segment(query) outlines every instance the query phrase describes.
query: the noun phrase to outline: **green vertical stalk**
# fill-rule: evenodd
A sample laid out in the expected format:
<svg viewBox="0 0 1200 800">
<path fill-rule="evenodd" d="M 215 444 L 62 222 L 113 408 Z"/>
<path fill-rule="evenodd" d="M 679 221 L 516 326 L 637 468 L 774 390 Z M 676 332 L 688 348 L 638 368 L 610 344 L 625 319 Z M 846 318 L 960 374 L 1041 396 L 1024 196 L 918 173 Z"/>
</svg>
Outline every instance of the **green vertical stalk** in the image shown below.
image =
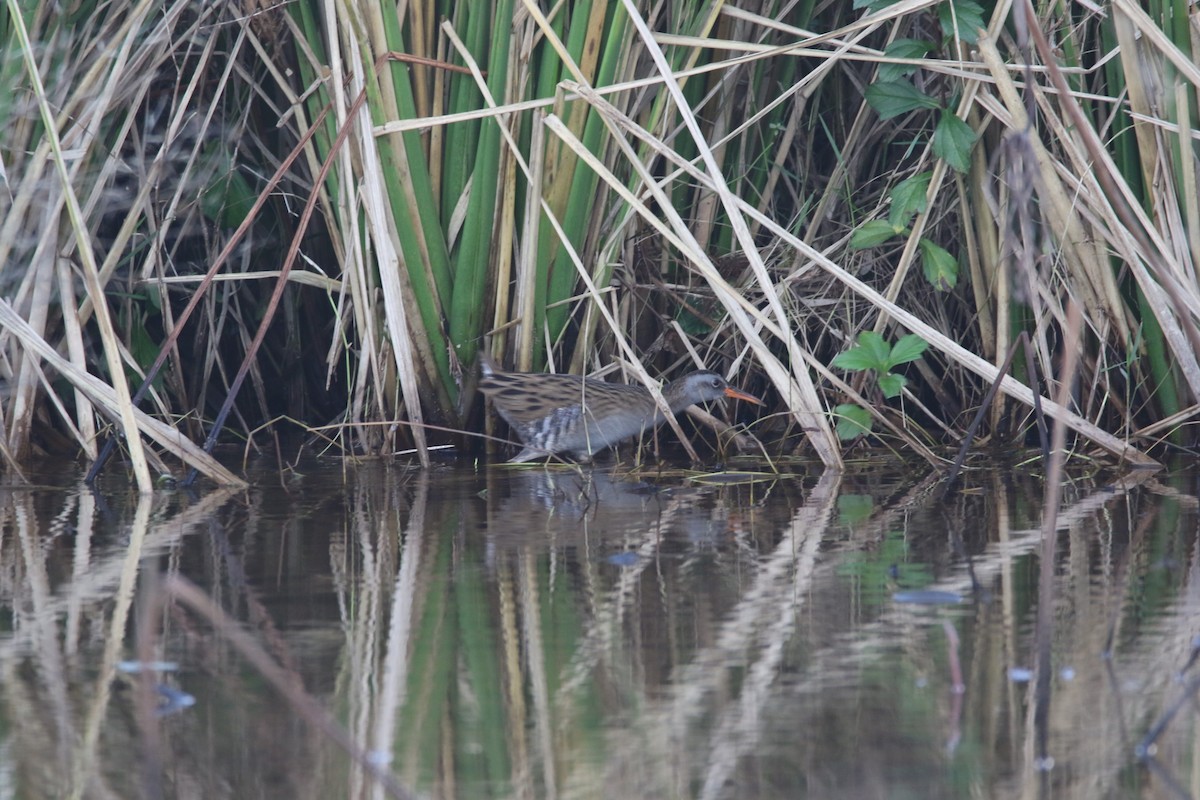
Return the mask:
<svg viewBox="0 0 1200 800">
<path fill-rule="evenodd" d="M 405 220 L 406 227 L 400 230 L 402 244 L 417 243 L 418 230 L 428 250 L 429 270 L 439 304 L 446 304 L 451 294 L 450 264 L 443 230 L 438 223 L 437 213 L 429 213 L 437 207 L 437 200 L 420 135 L 417 131 L 407 131 L 401 134 L 404 145 L 404 160 L 390 159 L 395 166 L 406 165 L 415 204 L 410 208 L 403 193 L 399 191 L 393 199 L 394 207 L 402 207 L 411 219 Z M 413 71 L 406 64 L 393 61 L 390 65 L 391 79 L 402 118 L 413 118 L 418 115 L 412 82 Z M 392 14 L 384 15 L 388 48 L 401 53 L 404 42 L 398 19 Z M 444 305 L 439 305 L 439 309 L 444 311 Z"/>
<path fill-rule="evenodd" d="M 544 321 L 549 330 L 551 340 L 556 340 L 561 334 L 569 318 L 570 308 L 561 302 L 573 294 L 578 278 L 575 267 L 569 255 L 562 253 L 555 232 L 548 225 L 542 227 L 539 245 L 539 264 L 546 264 L 546 288 L 543 302 L 538 302 L 538 310 L 544 312 Z M 564 232 L 577 249 L 583 251 L 588 227 L 596 218 L 594 206 L 599 177 L 582 162 L 574 166 L 568 198 L 560 216 Z M 626 40 L 627 18 L 623 6 L 617 5 L 605 26 L 605 44 L 593 84 L 601 87 L 616 82 L 629 45 Z M 598 153 L 606 131 L 604 123 L 597 115 L 589 113 L 580 140 L 589 151 Z M 535 340 L 535 364 L 543 363 L 544 354 L 540 353 L 542 339 L 539 335 Z M 586 29 L 581 35 L 572 35 L 572 44 L 577 42 L 581 50 L 586 40 Z M 586 25 L 586 19 L 580 19 L 580 24 Z M 573 154 L 564 157 L 575 159 Z"/>
<path fill-rule="evenodd" d="M 444 133 L 444 160 L 440 195 L 441 223 L 443 230 L 449 231 L 454 210 L 462 195 L 467 189 L 469 180 L 476 164 L 466 155 L 477 152 L 481 125 L 479 121 L 471 120 L 450 125 Z M 480 3 L 457 3 L 455 26 L 469 51 L 480 61 L 486 51 L 488 27 L 493 18 L 486 13 L 488 5 Z M 484 104 L 472 76 L 451 72 L 448 78 L 449 92 L 448 113 L 459 113 L 477 109 Z M 451 57 L 452 62 L 459 63 L 458 57 Z"/>
<path fill-rule="evenodd" d="M 1172 416 L 1181 411 L 1181 402 L 1177 385 L 1177 374 L 1155 310 L 1150 307 L 1144 295 L 1139 289 L 1137 293 L 1139 312 L 1149 369 L 1153 382 L 1150 392 L 1160 410 L 1160 418 Z M 1171 439 L 1182 444 L 1182 431 L 1177 429 Z"/>
<path fill-rule="evenodd" d="M 321 23 L 314 17 L 311 5 L 307 3 L 296 3 L 287 5 L 287 13 L 291 14 L 308 48 L 313 54 L 318 63 L 328 63 L 321 32 Z M 330 106 L 331 100 L 330 94 L 308 59 L 302 56 L 294 59 L 301 77 L 301 86 L 317 86 L 304 100 L 309 121 L 316 120 Z M 323 160 L 330 157 L 333 143 L 337 135 L 336 120 L 334 114 L 326 114 L 313 136 L 314 147 L 319 158 Z M 338 197 L 340 172 L 336 169 L 331 169 L 326 176 L 326 189 L 331 197 Z"/>
<path fill-rule="evenodd" d="M 449 409 L 457 404 L 457 385 L 449 362 L 444 324 L 444 309 L 452 293 L 449 255 L 444 234 L 436 214 L 437 202 L 420 135 L 413 130 L 398 135 L 400 152 L 388 146 L 380 146 L 381 163 L 403 259 L 436 373 L 436 384 L 443 407 Z M 390 77 L 400 114 L 405 118 L 415 117 L 417 113 L 411 79 L 412 73 L 406 64 L 394 62 L 390 66 Z M 400 53 L 405 46 L 396 14 L 384 14 L 385 32 L 389 49 Z M 382 123 L 383 104 L 371 101 L 373 120 Z"/>
<path fill-rule="evenodd" d="M 460 362 L 464 364 L 473 364 L 480 341 L 484 316 L 484 298 L 493 260 L 491 252 L 498 202 L 497 194 L 501 148 L 500 120 L 489 119 L 482 128 L 474 161 L 467 215 L 463 226 L 461 245 L 454 260 L 454 283 L 449 322 L 450 340 Z M 512 0 L 504 0 L 495 5 L 487 84 L 492 95 L 498 102 L 503 100 L 508 79 L 508 66 L 511 38 Z M 456 157 L 454 149 L 447 149 L 448 158 L 453 161 Z"/>
</svg>

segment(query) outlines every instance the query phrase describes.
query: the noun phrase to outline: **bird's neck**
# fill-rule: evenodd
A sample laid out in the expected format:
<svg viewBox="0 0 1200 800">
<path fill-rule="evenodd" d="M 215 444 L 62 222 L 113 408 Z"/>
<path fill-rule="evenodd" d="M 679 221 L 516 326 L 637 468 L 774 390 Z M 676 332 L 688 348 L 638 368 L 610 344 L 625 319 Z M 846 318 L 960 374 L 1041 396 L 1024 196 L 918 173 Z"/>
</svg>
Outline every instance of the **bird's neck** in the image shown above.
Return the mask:
<svg viewBox="0 0 1200 800">
<path fill-rule="evenodd" d="M 694 403 L 680 391 L 683 387 L 670 383 L 663 387 L 663 396 L 673 414 L 677 414 L 690 406 Z"/>
</svg>

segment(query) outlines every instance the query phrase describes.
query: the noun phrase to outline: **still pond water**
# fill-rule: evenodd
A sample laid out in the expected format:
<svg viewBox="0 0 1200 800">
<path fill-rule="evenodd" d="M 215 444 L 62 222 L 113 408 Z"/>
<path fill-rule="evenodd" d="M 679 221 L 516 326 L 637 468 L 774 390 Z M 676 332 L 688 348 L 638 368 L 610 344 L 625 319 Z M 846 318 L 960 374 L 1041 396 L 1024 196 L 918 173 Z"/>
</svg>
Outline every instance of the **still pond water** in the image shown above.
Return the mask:
<svg viewBox="0 0 1200 800">
<path fill-rule="evenodd" d="M 143 501 L 117 475 L 91 493 L 77 475 L 44 471 L 0 487 L 0 798 L 376 798 L 779 798 L 1200 797 L 1200 703 L 1192 696 L 1200 617 L 1196 473 L 1076 477 L 1065 488 L 1048 576 L 1041 573 L 1041 483 L 1018 473 L 977 474 L 944 499 L 934 476 L 911 468 L 853 475 L 749 475 L 457 466 L 419 472 L 391 464 L 309 464 L 284 480 L 264 468 L 248 491 L 163 491 Z"/>
</svg>

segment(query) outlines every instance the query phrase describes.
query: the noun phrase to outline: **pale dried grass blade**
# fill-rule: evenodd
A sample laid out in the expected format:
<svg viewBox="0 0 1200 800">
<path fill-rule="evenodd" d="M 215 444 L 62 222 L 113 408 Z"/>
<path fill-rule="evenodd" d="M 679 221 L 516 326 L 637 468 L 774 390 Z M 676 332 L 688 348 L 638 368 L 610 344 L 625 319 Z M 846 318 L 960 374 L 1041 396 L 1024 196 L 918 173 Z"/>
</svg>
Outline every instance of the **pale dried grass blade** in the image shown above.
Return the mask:
<svg viewBox="0 0 1200 800">
<path fill-rule="evenodd" d="M 1061 123 L 1063 134 L 1070 129 L 1074 134 L 1059 136 L 1068 152 L 1074 153 L 1080 190 L 1072 200 L 1089 203 L 1096 218 L 1104 223 L 1097 228 L 1125 262 L 1148 298 L 1175 358 L 1175 363 L 1194 396 L 1200 396 L 1200 367 L 1193 344 L 1197 337 L 1196 320 L 1200 315 L 1200 297 L 1195 286 L 1184 285 L 1177 277 L 1187 272 L 1174 260 L 1172 248 L 1146 214 L 1128 182 L 1124 180 L 1110 155 L 1101 145 L 1094 128 L 1076 121 L 1086 120 L 1072 97 L 1060 91 L 1059 99 L 1067 116 Z M 981 51 L 990 64 L 995 57 L 989 54 L 985 40 L 980 39 Z M 1066 81 L 1052 70 L 1051 77 L 1062 88 Z M 1077 217 L 1064 210 L 1072 222 Z M 1056 117 L 1047 116 L 1052 125 Z"/>
<path fill-rule="evenodd" d="M 684 250 L 700 267 L 703 274 L 745 338 L 791 410 L 802 423 L 809 441 L 825 465 L 831 468 L 841 468 L 840 445 L 832 430 L 820 399 L 804 364 L 801 345 L 792 335 L 780 337 L 789 354 L 791 370 L 785 368 L 756 333 L 749 317 L 742 312 L 740 305 L 727 295 L 732 288 L 724 281 L 694 238 L 689 228 L 664 196 L 659 198 L 660 205 L 678 233 L 691 246 Z M 736 237 L 781 332 L 789 330 L 791 326 L 737 201 L 729 188 L 677 81 L 671 80 L 672 72 L 663 52 L 654 41 L 653 34 L 632 0 L 623 0 L 630 19 L 637 30 L 659 73 L 668 79 L 664 84 L 704 160 L 708 175 L 734 230 Z M 651 179 L 647 185 L 653 191 L 657 184 Z M 634 156 L 635 167 L 641 164 Z"/>
<path fill-rule="evenodd" d="M 5 300 L 0 299 L 0 326 L 14 334 L 28 350 L 34 351 L 40 358 L 70 382 L 73 386 L 86 394 L 91 402 L 114 417 L 119 417 L 123 407 L 114 388 L 63 358 L 28 325 Z M 202 473 L 226 486 L 245 486 L 246 482 L 234 475 L 201 448 L 192 443 L 182 432 L 155 419 L 136 409 L 132 409 L 135 427 L 134 440 L 138 429 L 153 441 Z"/>
<path fill-rule="evenodd" d="M 64 331 L 68 354 L 72 363 L 81 370 L 86 370 L 86 355 L 79 317 L 71 311 L 76 308 L 73 280 L 68 263 L 64 258 L 58 261 L 58 285 L 62 301 Z M 78 431 L 81 448 L 90 460 L 95 460 L 97 453 L 95 441 L 96 431 L 93 408 L 85 393 L 75 388 L 75 427 Z"/>
<path fill-rule="evenodd" d="M 798 256 L 816 264 L 858 295 L 894 318 L 905 328 L 923 338 L 949 358 L 988 381 L 997 380 L 998 368 L 960 345 L 908 311 L 887 300 L 883 295 L 836 264 L 823 253 L 816 250 L 772 219 L 758 213 L 752 206 L 739 200 L 744 213 L 760 221 L 762 226 L 797 251 Z M 1070 427 L 1103 449 L 1137 466 L 1148 467 L 1159 466 L 1157 462 L 1118 437 L 1114 436 L 1071 410 L 1057 406 L 1048 399 L 1042 398 L 1043 408 L 1050 417 L 1064 421 Z M 1000 385 L 1001 391 L 1026 404 L 1032 405 L 1033 394 L 1029 387 L 1006 375 Z M 781 335 L 772 321 L 748 306 L 747 310 L 777 336 Z M 684 168 L 696 181 L 707 181 L 708 176 L 683 163 Z M 659 231 L 679 247 L 683 244 L 674 240 L 674 231 L 662 226 Z M 639 201 L 630 195 L 625 198 L 636 207 Z M 618 181 L 612 187 L 618 191 L 625 191 Z"/>
<path fill-rule="evenodd" d="M 144 454 L 130 393 L 119 351 L 117 337 L 110 318 L 89 236 L 61 148 L 57 126 L 44 90 L 38 65 L 35 60 L 21 11 L 15 0 L 7 0 L 12 24 L 17 35 L 45 128 L 45 134 L 54 154 L 53 160 L 60 178 L 71 225 L 75 235 L 86 286 L 95 303 L 97 323 L 117 403 L 117 413 L 125 433 L 131 462 L 139 490 L 144 493 L 153 491 L 154 486 Z M 121 44 L 121 62 L 132 43 L 132 37 Z"/>
<path fill-rule="evenodd" d="M 387 190 L 382 181 L 383 170 L 378 149 L 378 141 L 374 135 L 370 110 L 364 102 L 356 110 L 354 119 L 347 122 L 354 125 L 355 142 L 362 160 L 361 181 L 361 195 L 369 233 L 375 249 L 384 301 L 384 315 L 392 347 L 393 360 L 419 460 L 424 468 L 430 467 L 429 451 L 426 439 L 415 350 L 410 331 L 406 296 L 400 275 L 404 267 L 401 260 L 397 233 L 386 198 Z M 356 92 L 365 91 L 366 82 L 375 78 L 363 73 L 363 60 L 356 58 L 348 61 L 352 70 L 352 87 Z"/>
</svg>

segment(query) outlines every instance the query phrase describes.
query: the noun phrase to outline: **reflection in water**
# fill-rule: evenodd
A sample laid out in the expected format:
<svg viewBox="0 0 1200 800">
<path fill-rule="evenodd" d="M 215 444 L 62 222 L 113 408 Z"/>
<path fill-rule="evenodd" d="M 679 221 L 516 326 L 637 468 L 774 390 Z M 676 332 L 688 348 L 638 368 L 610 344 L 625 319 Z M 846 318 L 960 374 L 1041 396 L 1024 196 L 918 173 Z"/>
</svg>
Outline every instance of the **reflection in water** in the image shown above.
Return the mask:
<svg viewBox="0 0 1200 800">
<path fill-rule="evenodd" d="M 1153 781 L 1192 785 L 1191 720 L 1181 713 L 1157 742 L 1153 774 L 1131 763 L 1132 742 L 1184 693 L 1175 676 L 1187 665 L 1198 620 L 1193 586 L 1196 501 L 1142 475 L 1111 486 L 1071 485 L 1060 516 L 1049 732 L 1054 769 L 1039 773 L 1032 757 L 1040 487 L 999 475 L 940 504 L 929 476 L 693 480 L 681 473 L 628 476 L 602 470 L 493 468 L 426 473 L 319 465 L 284 488 L 263 480 L 251 491 L 145 497 L 119 490 L 92 495 L 81 487 L 0 490 L 0 584 L 8 621 L 0 641 L 0 797 L 372 798 L 389 796 L 370 771 L 390 771 L 394 796 L 564 798 L 928 797 L 1025 796 L 1042 789 L 1067 797 L 1124 796 Z M 198 584 L 215 606 L 210 616 L 178 591 L 181 577 Z"/>
</svg>

